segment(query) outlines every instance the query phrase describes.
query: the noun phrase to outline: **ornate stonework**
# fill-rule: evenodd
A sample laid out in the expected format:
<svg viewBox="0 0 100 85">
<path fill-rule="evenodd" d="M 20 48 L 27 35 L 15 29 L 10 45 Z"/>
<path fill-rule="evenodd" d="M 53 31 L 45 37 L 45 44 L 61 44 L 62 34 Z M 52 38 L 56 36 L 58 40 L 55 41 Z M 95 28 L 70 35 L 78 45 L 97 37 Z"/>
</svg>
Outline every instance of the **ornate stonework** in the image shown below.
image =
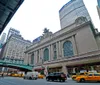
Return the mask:
<svg viewBox="0 0 100 85">
<path fill-rule="evenodd" d="M 78 25 L 82 24 L 86 22 L 87 22 L 87 18 L 82 16 L 80 17 L 79 17 L 75 20 L 75 24 Z"/>
<path fill-rule="evenodd" d="M 41 40 L 48 37 L 52 35 L 52 32 L 48 31 L 50 30 L 46 28 L 44 28 L 44 31 L 41 37 Z"/>
</svg>

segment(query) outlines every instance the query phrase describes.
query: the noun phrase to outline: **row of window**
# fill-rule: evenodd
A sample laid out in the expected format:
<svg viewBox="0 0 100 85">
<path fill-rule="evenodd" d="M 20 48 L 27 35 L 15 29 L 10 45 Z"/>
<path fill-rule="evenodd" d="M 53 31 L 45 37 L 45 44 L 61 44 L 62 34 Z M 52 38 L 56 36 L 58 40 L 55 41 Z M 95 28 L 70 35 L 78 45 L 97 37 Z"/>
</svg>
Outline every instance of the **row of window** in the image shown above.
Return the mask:
<svg viewBox="0 0 100 85">
<path fill-rule="evenodd" d="M 64 57 L 74 56 L 72 55 L 74 55 L 73 51 L 73 47 L 71 41 L 66 41 L 65 43 L 64 41 L 63 47 L 63 51 Z M 48 61 L 49 59 L 49 49 L 47 48 L 46 47 L 43 53 L 44 57 L 43 56 L 43 61 Z M 55 43 L 53 46 L 53 55 L 54 53 L 53 58 L 53 59 L 57 59 L 57 48 Z M 31 57 L 31 64 L 34 64 L 34 54 L 32 54 Z M 39 57 L 39 50 L 38 53 L 37 57 Z"/>
<path fill-rule="evenodd" d="M 20 60 L 10 59 L 3 59 L 6 61 L 11 63 L 22 64 L 24 63 L 24 60 Z"/>
</svg>

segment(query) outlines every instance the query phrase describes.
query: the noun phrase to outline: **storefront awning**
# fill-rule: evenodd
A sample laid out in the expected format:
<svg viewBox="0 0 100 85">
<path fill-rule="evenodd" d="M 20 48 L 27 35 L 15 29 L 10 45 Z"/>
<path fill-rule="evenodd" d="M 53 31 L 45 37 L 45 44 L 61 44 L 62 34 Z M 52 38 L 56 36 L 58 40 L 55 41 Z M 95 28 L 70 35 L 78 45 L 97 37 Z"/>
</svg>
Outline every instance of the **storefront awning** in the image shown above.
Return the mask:
<svg viewBox="0 0 100 85">
<path fill-rule="evenodd" d="M 36 71 L 38 71 L 46 69 L 42 66 L 37 66 L 32 69 Z"/>
</svg>

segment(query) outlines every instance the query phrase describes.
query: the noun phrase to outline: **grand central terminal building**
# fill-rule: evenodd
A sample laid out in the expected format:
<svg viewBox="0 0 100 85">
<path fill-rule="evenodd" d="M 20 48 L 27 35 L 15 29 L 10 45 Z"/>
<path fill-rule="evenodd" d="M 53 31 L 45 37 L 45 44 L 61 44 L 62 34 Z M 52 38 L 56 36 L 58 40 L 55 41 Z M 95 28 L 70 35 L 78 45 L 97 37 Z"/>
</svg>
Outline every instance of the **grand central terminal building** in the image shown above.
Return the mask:
<svg viewBox="0 0 100 85">
<path fill-rule="evenodd" d="M 67 74 L 68 73 L 70 74 L 75 72 L 79 72 L 82 70 L 88 70 L 86 71 L 95 70 L 99 72 L 100 72 L 100 34 L 96 28 L 94 27 L 91 19 L 84 4 L 82 0 L 71 0 L 70 2 L 66 4 L 61 8 L 59 12 L 60 16 L 61 28 L 60 30 L 54 33 L 50 32 L 46 27 L 44 30 L 43 35 L 34 40 L 33 44 L 31 46 L 27 47 L 27 50 L 25 51 L 26 55 L 24 61 L 24 63 L 34 65 L 33 70 L 38 71 L 43 71 L 45 74 L 51 72 L 63 72 Z M 79 6 L 75 4 L 80 3 Z M 73 4 L 75 8 L 72 8 Z M 77 13 L 78 15 L 75 14 Z M 70 8 L 71 6 L 71 10 Z M 74 15 L 76 16 L 73 16 Z"/>
</svg>

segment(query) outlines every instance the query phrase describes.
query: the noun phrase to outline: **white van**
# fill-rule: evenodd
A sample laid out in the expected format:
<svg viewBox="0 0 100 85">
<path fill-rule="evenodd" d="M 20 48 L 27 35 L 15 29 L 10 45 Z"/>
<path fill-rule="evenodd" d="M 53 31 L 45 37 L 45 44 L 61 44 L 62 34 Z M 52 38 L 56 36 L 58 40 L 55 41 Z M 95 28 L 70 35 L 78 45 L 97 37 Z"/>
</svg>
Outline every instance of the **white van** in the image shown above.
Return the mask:
<svg viewBox="0 0 100 85">
<path fill-rule="evenodd" d="M 32 79 L 36 80 L 38 77 L 38 72 L 27 72 L 27 74 L 25 74 L 23 78 L 26 79 Z"/>
</svg>

